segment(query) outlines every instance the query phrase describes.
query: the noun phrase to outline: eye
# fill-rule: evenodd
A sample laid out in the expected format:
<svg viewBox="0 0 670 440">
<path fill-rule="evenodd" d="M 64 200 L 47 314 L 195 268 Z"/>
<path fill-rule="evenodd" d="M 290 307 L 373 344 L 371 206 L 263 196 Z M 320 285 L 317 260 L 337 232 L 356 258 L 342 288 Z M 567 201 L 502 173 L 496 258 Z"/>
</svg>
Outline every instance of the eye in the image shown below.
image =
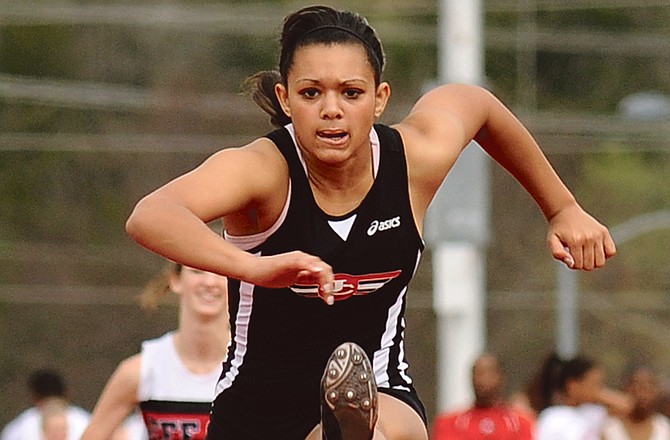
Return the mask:
<svg viewBox="0 0 670 440">
<path fill-rule="evenodd" d="M 319 93 L 319 91 L 315 88 L 308 88 L 300 91 L 299 94 L 304 97 L 307 98 L 311 99 L 316 97 Z"/>
<path fill-rule="evenodd" d="M 347 98 L 354 99 L 359 97 L 363 92 L 362 90 L 353 88 L 349 88 L 351 89 L 345 89 L 344 94 Z"/>
</svg>

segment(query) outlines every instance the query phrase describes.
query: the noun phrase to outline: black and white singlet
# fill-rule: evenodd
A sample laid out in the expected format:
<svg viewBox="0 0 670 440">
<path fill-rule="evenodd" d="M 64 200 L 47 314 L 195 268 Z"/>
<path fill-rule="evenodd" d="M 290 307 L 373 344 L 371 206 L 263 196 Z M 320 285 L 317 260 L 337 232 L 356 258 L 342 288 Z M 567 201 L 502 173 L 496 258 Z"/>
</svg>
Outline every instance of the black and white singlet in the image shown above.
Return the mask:
<svg viewBox="0 0 670 440">
<path fill-rule="evenodd" d="M 143 342 L 141 353 L 141 370 L 138 394 L 142 415 L 147 428 L 150 440 L 204 440 L 206 435 L 214 389 L 221 372 L 220 367 L 208 374 L 197 374 L 190 372 L 180 359 L 174 344 L 173 333 L 169 332 L 163 336 Z"/>
<path fill-rule="evenodd" d="M 404 318 L 408 285 L 417 267 L 424 245 L 414 221 L 409 200 L 407 169 L 403 144 L 399 133 L 387 126 L 375 125 L 370 135 L 373 152 L 374 182 L 368 194 L 356 209 L 342 217 L 332 217 L 321 210 L 314 199 L 294 136 L 292 126 L 288 125 L 267 135 L 282 153 L 289 167 L 290 179 L 289 193 L 283 213 L 269 230 L 253 236 L 225 236 L 230 242 L 251 253 L 263 256 L 298 250 L 318 256 L 334 268 L 336 303 L 330 307 L 317 297 L 317 285 L 298 285 L 283 289 L 269 289 L 229 279 L 229 305 L 233 338 L 220 380 L 217 385 L 208 438 L 212 440 L 278 439 L 285 440 L 302 440 L 320 420 L 320 379 L 327 360 L 334 348 L 344 341 L 353 341 L 362 346 L 371 360 L 380 392 L 386 390 L 402 390 L 414 394 L 403 343 L 405 325 Z"/>
</svg>

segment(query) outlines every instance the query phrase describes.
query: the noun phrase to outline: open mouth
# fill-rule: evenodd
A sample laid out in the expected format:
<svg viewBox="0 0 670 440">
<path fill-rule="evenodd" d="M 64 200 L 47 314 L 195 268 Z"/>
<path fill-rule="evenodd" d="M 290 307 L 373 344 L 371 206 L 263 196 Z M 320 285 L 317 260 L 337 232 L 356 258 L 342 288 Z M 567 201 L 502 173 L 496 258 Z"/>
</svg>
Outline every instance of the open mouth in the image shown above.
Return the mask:
<svg viewBox="0 0 670 440">
<path fill-rule="evenodd" d="M 348 133 L 344 131 L 338 130 L 324 130 L 316 132 L 318 137 L 329 141 L 341 141 L 347 137 Z"/>
</svg>

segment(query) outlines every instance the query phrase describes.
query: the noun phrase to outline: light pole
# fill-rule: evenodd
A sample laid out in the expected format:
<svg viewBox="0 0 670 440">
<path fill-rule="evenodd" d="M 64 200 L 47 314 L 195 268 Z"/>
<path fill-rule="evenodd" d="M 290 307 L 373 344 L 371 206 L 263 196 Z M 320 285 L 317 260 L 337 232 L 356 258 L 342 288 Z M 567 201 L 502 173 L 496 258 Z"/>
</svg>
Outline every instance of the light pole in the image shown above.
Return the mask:
<svg viewBox="0 0 670 440">
<path fill-rule="evenodd" d="M 433 304 L 437 319 L 437 402 L 439 411 L 463 404 L 471 399 L 470 380 L 470 367 L 475 358 L 485 347 L 485 305 L 484 248 L 489 238 L 489 181 L 488 158 L 478 145 L 466 148 L 437 194 L 426 217 L 426 240 L 433 250 Z M 439 83 L 457 82 L 481 85 L 483 81 L 482 19 L 481 0 L 440 0 L 438 17 Z"/>
</svg>

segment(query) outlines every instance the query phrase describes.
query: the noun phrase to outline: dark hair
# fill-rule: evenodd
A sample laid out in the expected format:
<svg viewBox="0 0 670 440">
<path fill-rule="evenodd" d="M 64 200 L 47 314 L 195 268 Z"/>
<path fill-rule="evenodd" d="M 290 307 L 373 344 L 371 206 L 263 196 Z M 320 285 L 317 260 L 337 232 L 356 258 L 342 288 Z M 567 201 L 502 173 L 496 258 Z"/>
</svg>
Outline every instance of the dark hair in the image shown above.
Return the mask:
<svg viewBox="0 0 670 440">
<path fill-rule="evenodd" d="M 552 353 L 543 360 L 540 368 L 529 385 L 527 393 L 531 407 L 538 413 L 544 409 L 554 404 L 554 398 L 557 392 L 565 392 L 568 381 L 581 379 L 590 371 L 596 367 L 596 363 L 590 358 L 583 356 L 578 356 L 564 360 L 556 353 Z"/>
<path fill-rule="evenodd" d="M 31 393 L 35 399 L 42 399 L 50 397 L 65 397 L 67 389 L 64 380 L 59 372 L 52 369 L 45 368 L 43 369 L 38 369 L 31 373 L 28 379 L 28 386 Z"/>
<path fill-rule="evenodd" d="M 303 8 L 287 16 L 284 20 L 280 41 L 281 48 L 279 60 L 279 70 L 261 71 L 245 80 L 244 88 L 264 111 L 270 115 L 272 124 L 276 126 L 282 126 L 292 121 L 285 113 L 279 103 L 274 90 L 275 85 L 281 82 L 286 84 L 286 79 L 293 64 L 295 50 L 308 45 L 320 44 L 355 43 L 360 44 L 365 48 L 368 60 L 374 71 L 376 86 L 380 83 L 385 61 L 382 45 L 375 31 L 361 15 L 352 12 L 338 10 L 325 6 L 318 5 Z"/>
</svg>

